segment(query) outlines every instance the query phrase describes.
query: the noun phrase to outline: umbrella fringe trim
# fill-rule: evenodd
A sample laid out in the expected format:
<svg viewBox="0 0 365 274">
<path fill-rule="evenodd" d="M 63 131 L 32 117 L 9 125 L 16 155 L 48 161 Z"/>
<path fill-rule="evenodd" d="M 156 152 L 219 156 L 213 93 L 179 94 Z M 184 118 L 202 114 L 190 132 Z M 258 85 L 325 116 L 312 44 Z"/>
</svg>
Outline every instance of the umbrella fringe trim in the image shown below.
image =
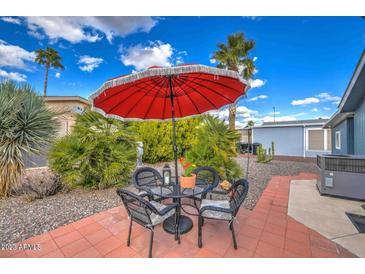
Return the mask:
<svg viewBox="0 0 365 274">
<path fill-rule="evenodd" d="M 146 121 L 155 121 L 159 122 L 168 121 L 172 119 L 172 117 L 169 117 L 164 119 L 150 118 L 152 119 L 134 118 L 125 118 L 115 114 L 109 114 L 100 108 L 96 107 L 92 104 L 91 110 L 100 114 L 106 117 L 107 118 L 111 118 L 116 119 L 122 121 L 141 121 L 139 122 Z M 238 97 L 235 102 L 231 104 L 227 104 L 219 108 L 215 109 L 208 110 L 208 111 L 197 114 L 190 115 L 182 117 L 175 117 L 175 120 L 181 120 L 189 118 L 191 118 L 207 114 L 212 111 L 219 111 L 223 109 L 224 108 L 236 105 L 238 101 L 242 98 L 246 96 L 246 93 L 249 87 L 247 85 L 244 94 Z"/>
<path fill-rule="evenodd" d="M 107 89 L 120 85 L 129 83 L 145 78 L 157 76 L 164 76 L 177 75 L 183 73 L 206 73 L 211 74 L 218 77 L 220 76 L 233 78 L 238 80 L 244 84 L 249 88 L 250 86 L 249 82 L 240 76 L 238 72 L 230 70 L 215 68 L 203 65 L 188 65 L 186 66 L 182 66 L 162 68 L 151 68 L 141 72 L 134 73 L 116 78 L 105 82 L 101 87 L 89 96 L 89 100 L 92 105 L 94 99 L 101 94 Z"/>
</svg>

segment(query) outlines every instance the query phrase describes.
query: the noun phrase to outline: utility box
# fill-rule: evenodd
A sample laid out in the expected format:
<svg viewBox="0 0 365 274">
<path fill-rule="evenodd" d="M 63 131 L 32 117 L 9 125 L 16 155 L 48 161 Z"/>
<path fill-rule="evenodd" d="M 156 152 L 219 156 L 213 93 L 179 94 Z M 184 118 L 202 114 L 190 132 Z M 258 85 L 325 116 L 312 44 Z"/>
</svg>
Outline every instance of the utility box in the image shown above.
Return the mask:
<svg viewBox="0 0 365 274">
<path fill-rule="evenodd" d="M 365 156 L 341 155 L 325 154 L 323 155 L 317 155 L 317 166 L 320 171 L 320 176 L 317 182 L 317 187 L 320 193 L 339 197 L 360 200 L 365 200 Z"/>
</svg>

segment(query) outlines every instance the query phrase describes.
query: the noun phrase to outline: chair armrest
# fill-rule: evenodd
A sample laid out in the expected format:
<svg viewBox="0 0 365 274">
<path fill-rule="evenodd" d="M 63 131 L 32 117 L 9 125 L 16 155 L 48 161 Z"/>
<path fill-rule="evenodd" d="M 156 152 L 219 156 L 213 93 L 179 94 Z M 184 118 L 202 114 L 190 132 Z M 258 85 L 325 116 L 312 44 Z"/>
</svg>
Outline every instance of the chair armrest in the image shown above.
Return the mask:
<svg viewBox="0 0 365 274">
<path fill-rule="evenodd" d="M 159 211 L 159 215 L 162 216 L 166 214 L 173 209 L 176 209 L 178 205 L 177 203 L 173 203 L 173 204 L 166 205 L 166 206 L 163 210 Z"/>
</svg>

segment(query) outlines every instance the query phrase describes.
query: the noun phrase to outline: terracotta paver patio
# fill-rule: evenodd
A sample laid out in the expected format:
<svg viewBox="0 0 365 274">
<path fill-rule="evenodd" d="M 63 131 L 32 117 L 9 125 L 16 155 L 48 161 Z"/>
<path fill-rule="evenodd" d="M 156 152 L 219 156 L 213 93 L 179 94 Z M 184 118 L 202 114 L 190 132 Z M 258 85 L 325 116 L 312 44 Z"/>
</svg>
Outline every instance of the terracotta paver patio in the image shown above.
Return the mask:
<svg viewBox="0 0 365 274">
<path fill-rule="evenodd" d="M 194 226 L 189 233 L 182 235 L 180 246 L 174 239 L 173 235 L 167 234 L 160 225 L 155 231 L 153 251 L 153 257 L 187 258 L 198 257 L 202 258 L 223 257 L 229 258 L 274 257 L 298 258 L 323 257 L 335 258 L 342 257 L 357 257 L 344 248 L 305 226 L 287 215 L 287 210 L 290 184 L 290 180 L 312 179 L 317 178 L 315 174 L 302 173 L 298 176 L 273 176 L 253 211 L 242 209 L 238 213 L 235 227 L 239 249 L 234 250 L 230 231 L 226 223 L 207 219 L 203 228 L 203 248 L 197 248 L 197 218 L 193 216 Z M 131 244 L 130 248 L 126 246 L 129 222 L 123 205 L 82 219 L 76 222 L 66 225 L 44 234 L 33 237 L 18 244 L 39 244 L 40 250 L 25 250 L 8 251 L 0 250 L 0 257 L 77 257 L 81 258 L 114 257 L 130 258 L 147 257 L 148 250 L 149 231 L 136 224 L 133 225 Z"/>
</svg>

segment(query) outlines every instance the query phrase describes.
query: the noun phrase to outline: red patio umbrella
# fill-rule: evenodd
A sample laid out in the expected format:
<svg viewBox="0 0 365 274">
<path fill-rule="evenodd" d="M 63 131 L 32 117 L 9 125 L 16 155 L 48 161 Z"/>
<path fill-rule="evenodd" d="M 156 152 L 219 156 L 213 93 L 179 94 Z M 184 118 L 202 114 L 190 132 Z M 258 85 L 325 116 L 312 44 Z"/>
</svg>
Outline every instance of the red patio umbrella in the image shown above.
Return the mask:
<svg viewBox="0 0 365 274">
<path fill-rule="evenodd" d="M 212 110 L 217 110 L 227 105 L 235 103 L 239 98 L 245 94 L 249 86 L 248 84 L 237 72 L 223 69 L 214 68 L 202 65 L 182 65 L 174 67 L 152 67 L 144 71 L 118 77 L 107 81 L 94 93 L 90 97 L 92 104 L 92 110 L 100 113 L 107 117 L 123 120 L 163 120 L 172 119 L 173 127 L 173 149 L 174 153 L 176 182 L 178 182 L 176 132 L 175 119 L 194 116 L 202 114 Z"/>
</svg>

